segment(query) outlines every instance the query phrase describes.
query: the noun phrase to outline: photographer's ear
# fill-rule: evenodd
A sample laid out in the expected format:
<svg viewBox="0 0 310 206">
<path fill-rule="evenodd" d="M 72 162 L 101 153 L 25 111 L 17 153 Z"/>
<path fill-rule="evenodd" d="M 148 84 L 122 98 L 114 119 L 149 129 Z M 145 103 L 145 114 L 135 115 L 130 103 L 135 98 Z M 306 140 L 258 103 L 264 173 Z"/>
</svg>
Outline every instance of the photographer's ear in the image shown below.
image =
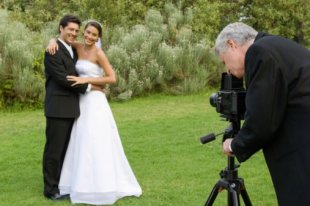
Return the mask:
<svg viewBox="0 0 310 206">
<path fill-rule="evenodd" d="M 226 42 L 229 48 L 236 48 L 236 44 L 232 39 L 228 39 Z"/>
</svg>

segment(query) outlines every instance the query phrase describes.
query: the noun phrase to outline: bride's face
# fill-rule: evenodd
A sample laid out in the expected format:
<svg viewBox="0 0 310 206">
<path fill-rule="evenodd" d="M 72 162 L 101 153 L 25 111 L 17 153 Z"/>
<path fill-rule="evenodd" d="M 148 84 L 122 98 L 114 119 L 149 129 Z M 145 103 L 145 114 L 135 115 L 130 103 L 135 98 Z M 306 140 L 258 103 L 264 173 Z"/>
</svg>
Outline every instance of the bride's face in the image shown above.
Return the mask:
<svg viewBox="0 0 310 206">
<path fill-rule="evenodd" d="M 98 41 L 99 37 L 99 31 L 93 26 L 90 25 L 85 29 L 84 34 L 84 43 L 87 45 L 92 45 L 96 43 Z"/>
</svg>

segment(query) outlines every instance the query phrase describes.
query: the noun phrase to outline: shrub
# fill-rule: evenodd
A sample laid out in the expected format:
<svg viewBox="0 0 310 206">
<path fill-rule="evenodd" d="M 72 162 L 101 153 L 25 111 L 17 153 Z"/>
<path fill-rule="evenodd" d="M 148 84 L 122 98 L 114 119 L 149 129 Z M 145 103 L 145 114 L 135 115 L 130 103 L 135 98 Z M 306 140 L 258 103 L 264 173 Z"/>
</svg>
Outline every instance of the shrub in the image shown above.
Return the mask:
<svg viewBox="0 0 310 206">
<path fill-rule="evenodd" d="M 210 84 L 216 84 L 220 76 L 218 74 L 221 69 L 221 65 L 214 56 L 213 51 L 205 40 L 198 41 L 191 28 L 192 12 L 189 10 L 183 12 L 175 6 L 171 4 L 166 4 L 163 14 L 156 10 L 150 9 L 147 14 L 143 25 L 137 25 L 128 30 L 124 28 L 119 28 L 115 29 L 111 41 L 111 45 L 106 51 L 111 63 L 118 74 L 119 81 L 117 85 L 110 87 L 111 97 L 117 99 L 121 97 L 122 100 L 131 98 L 131 96 L 137 96 L 155 92 L 165 92 L 173 94 L 183 94 L 196 92 L 204 88 Z M 121 36 L 120 32 L 126 33 Z"/>
<path fill-rule="evenodd" d="M 21 23 L 9 21 L 8 16 L 6 11 L 0 9 L 0 31 L 6 31 L 0 33 L 0 46 L 1 44 L 0 53 L 0 92 L 1 107 L 8 105 L 12 105 L 17 102 L 27 105 L 32 105 L 40 103 L 43 97 L 44 86 L 42 62 L 43 53 L 42 44 L 39 39 L 38 34 L 31 32 Z"/>
</svg>

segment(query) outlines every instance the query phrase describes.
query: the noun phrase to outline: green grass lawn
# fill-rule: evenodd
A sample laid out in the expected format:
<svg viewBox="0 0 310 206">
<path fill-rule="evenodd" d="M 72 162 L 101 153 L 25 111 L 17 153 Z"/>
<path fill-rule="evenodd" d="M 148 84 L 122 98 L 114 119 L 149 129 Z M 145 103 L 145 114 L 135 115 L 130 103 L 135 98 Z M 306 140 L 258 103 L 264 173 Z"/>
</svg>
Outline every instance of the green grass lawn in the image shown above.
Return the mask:
<svg viewBox="0 0 310 206">
<path fill-rule="evenodd" d="M 139 198 L 130 197 L 118 200 L 115 206 L 203 206 L 213 187 L 219 178 L 219 172 L 227 166 L 227 158 L 223 154 L 221 148 L 221 137 L 205 145 L 200 144 L 199 137 L 211 132 L 220 133 L 228 126 L 228 122 L 220 119 L 214 108 L 209 105 L 209 99 L 210 93 L 204 93 L 187 96 L 172 96 L 154 95 L 149 97 L 139 98 L 123 103 L 111 102 L 111 107 L 118 126 L 124 148 L 128 159 L 143 190 L 143 195 Z M 0 206 L 71 206 L 70 200 L 56 201 L 47 200 L 43 196 L 42 155 L 45 139 L 45 119 L 42 110 L 34 111 L 10 112 L 0 112 Z M 269 174 L 261 151 L 252 157 L 239 168 L 239 176 L 244 178 L 246 187 L 253 205 L 277 205 L 276 198 Z M 223 191 L 218 196 L 214 205 L 226 205 L 227 192 Z"/>
</svg>

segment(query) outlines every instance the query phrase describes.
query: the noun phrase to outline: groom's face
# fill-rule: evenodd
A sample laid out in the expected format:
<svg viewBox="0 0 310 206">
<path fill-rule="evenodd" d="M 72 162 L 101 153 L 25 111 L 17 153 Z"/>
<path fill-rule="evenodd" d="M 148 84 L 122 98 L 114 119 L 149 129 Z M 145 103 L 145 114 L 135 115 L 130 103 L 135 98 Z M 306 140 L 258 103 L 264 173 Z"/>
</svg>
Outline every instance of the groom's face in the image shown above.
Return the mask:
<svg viewBox="0 0 310 206">
<path fill-rule="evenodd" d="M 64 27 L 60 26 L 60 38 L 68 44 L 70 45 L 71 44 L 75 41 L 76 41 L 77 36 L 79 32 L 79 25 L 75 23 L 71 22 L 69 22 L 67 26 Z"/>
</svg>

